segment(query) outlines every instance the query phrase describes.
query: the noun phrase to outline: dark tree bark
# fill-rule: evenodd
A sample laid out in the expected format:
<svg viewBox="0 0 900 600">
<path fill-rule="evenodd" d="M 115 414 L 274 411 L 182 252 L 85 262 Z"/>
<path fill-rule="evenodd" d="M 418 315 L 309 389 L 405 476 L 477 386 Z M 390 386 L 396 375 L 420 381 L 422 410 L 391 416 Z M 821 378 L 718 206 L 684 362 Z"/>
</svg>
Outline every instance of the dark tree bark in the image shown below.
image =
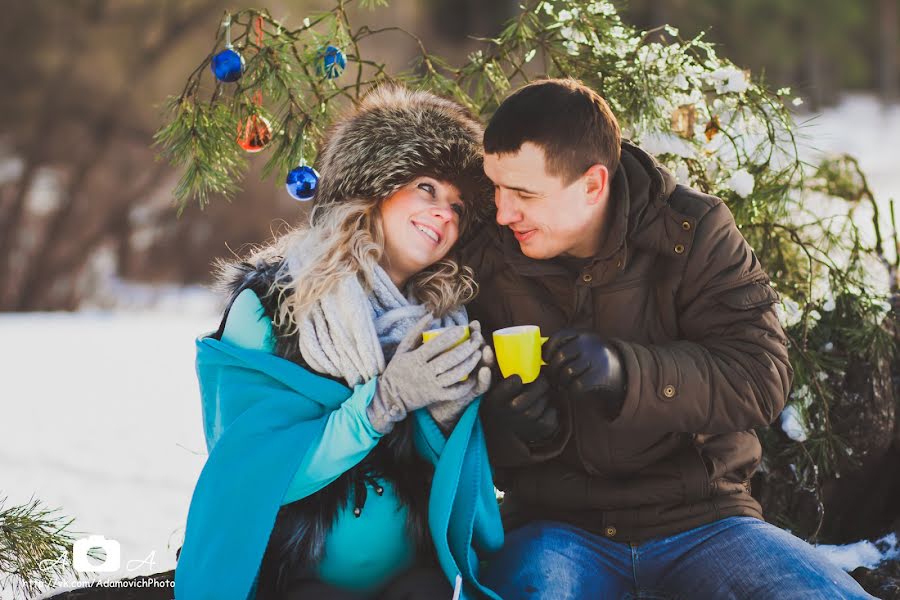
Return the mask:
<svg viewBox="0 0 900 600">
<path fill-rule="evenodd" d="M 882 100 L 887 104 L 898 100 L 898 47 L 898 36 L 900 36 L 900 27 L 898 27 L 898 19 L 897 0 L 880 0 L 879 4 L 880 42 L 880 88 Z"/>
</svg>

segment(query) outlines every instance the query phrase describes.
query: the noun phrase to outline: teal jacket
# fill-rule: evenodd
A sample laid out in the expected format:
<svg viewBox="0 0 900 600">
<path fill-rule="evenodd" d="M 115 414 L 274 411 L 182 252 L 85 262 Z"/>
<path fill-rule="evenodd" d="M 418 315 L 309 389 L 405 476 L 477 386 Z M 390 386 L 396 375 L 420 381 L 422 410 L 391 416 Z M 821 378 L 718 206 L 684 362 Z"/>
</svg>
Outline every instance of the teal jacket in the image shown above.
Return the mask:
<svg viewBox="0 0 900 600">
<path fill-rule="evenodd" d="M 205 427 L 211 451 L 196 486 L 189 511 L 183 545 L 176 570 L 175 589 L 176 600 L 215 599 L 254 599 L 255 581 L 275 518 L 287 491 L 299 489 L 294 478 L 313 441 L 320 439 L 330 414 L 355 392 L 347 387 L 267 352 L 242 348 L 207 337 L 197 339 L 197 365 Z M 448 439 L 424 410 L 413 413 L 416 448 L 436 466 L 429 501 L 429 526 L 441 567 L 451 583 L 460 575 L 464 583 L 462 598 L 498 597 L 477 581 L 479 556 L 498 550 L 503 542 L 503 534 L 478 413 L 479 400 L 469 406 Z M 308 495 L 326 486 L 327 480 L 304 487 Z"/>
</svg>

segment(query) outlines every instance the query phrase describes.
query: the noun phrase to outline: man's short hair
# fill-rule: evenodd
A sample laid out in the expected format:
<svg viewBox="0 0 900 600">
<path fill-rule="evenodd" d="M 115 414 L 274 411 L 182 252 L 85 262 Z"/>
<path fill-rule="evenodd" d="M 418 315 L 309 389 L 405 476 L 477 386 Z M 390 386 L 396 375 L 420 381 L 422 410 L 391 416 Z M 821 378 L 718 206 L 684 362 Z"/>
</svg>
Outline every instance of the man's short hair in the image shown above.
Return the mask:
<svg viewBox="0 0 900 600">
<path fill-rule="evenodd" d="M 602 164 L 613 174 L 618 167 L 621 150 L 621 135 L 618 123 L 607 103 L 598 93 L 574 79 L 547 79 L 531 83 L 517 90 L 503 101 L 491 119 L 484 133 L 484 151 L 490 154 L 517 153 L 524 142 L 532 142 L 543 149 L 548 173 L 561 178 L 567 185 L 579 177 L 594 164 Z"/>
</svg>

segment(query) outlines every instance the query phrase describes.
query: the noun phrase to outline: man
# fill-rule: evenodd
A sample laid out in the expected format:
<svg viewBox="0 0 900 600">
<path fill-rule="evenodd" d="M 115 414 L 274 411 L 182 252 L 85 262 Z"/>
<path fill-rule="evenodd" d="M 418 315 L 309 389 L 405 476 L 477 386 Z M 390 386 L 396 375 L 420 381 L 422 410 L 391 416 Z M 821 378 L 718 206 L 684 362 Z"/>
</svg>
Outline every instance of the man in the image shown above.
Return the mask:
<svg viewBox="0 0 900 600">
<path fill-rule="evenodd" d="M 504 100 L 485 131 L 485 171 L 495 184 L 496 227 L 489 225 L 463 247 L 464 261 L 475 269 L 480 291 L 469 312 L 488 330 L 533 323 L 551 337 L 542 350 L 546 366 L 537 380 L 524 386 L 517 375 L 498 382 L 483 400 L 483 419 L 497 486 L 506 492 L 502 508 L 508 537 L 503 550 L 489 561 L 484 580 L 505 599 L 659 597 L 700 598 L 870 598 L 849 575 L 822 559 L 809 544 L 763 521 L 761 507 L 750 494 L 750 479 L 761 460 L 761 448 L 753 428 L 769 425 L 783 408 L 793 378 L 784 333 L 773 309 L 778 297 L 723 201 L 681 185 L 647 153 L 621 140 L 618 123 L 602 97 L 573 80 L 547 80 L 528 85 Z"/>
</svg>

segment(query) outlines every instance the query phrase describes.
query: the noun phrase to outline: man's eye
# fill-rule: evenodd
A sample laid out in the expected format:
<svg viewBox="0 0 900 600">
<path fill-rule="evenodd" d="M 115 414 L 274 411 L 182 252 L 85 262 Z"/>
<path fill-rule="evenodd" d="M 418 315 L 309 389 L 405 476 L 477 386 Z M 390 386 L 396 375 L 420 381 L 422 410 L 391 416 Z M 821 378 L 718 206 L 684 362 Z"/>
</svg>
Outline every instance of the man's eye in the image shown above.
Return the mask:
<svg viewBox="0 0 900 600">
<path fill-rule="evenodd" d="M 435 189 L 433 185 L 428 183 L 419 183 L 418 188 L 423 190 L 430 194 L 430 195 L 435 196 Z"/>
</svg>

